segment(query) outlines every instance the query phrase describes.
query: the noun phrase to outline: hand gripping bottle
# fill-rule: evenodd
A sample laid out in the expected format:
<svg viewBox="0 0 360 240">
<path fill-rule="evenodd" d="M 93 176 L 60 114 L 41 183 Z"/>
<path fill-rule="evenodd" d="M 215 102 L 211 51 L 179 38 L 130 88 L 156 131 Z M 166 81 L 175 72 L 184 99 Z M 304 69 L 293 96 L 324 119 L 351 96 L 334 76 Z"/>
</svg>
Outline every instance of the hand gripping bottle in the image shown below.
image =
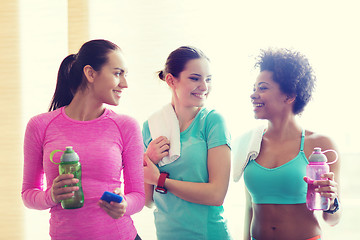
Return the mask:
<svg viewBox="0 0 360 240">
<path fill-rule="evenodd" d="M 315 188 L 319 187 L 312 184 L 315 180 L 325 180 L 328 178 L 321 178 L 321 175 L 329 172 L 329 164 L 336 162 L 338 157 L 336 151 L 332 150 L 321 151 L 321 148 L 315 148 L 312 154 L 309 158 L 309 164 L 307 165 L 306 172 L 308 178 L 308 185 L 306 201 L 307 208 L 310 210 L 329 210 L 329 198 L 321 196 L 319 192 L 315 192 Z M 333 162 L 327 163 L 327 157 L 323 154 L 327 152 L 334 152 L 337 158 Z"/>
<path fill-rule="evenodd" d="M 71 198 L 67 199 L 61 201 L 61 205 L 63 209 L 72 209 L 81 208 L 84 203 L 84 196 L 81 183 L 81 165 L 79 161 L 79 157 L 77 153 L 72 149 L 72 146 L 68 146 L 65 151 L 59 150 L 55 150 L 51 152 L 50 156 L 50 160 L 54 163 L 59 165 L 59 175 L 66 174 L 73 174 L 75 178 L 80 179 L 78 183 L 71 185 L 65 185 L 65 187 L 74 186 L 78 186 L 80 190 L 72 192 L 75 194 Z M 55 163 L 52 159 L 56 152 L 63 152 L 63 153 L 60 159 L 62 161 L 59 163 Z"/>
</svg>

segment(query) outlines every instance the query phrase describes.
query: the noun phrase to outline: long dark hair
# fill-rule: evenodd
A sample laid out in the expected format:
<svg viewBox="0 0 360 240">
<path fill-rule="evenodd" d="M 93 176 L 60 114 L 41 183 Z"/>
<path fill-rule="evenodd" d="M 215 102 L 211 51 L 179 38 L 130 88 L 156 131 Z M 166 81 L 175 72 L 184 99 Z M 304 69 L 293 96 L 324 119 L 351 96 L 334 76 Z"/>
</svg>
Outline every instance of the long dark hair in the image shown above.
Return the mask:
<svg viewBox="0 0 360 240">
<path fill-rule="evenodd" d="M 61 107 L 69 105 L 77 91 L 86 87 L 86 80 L 83 74 L 83 69 L 86 65 L 90 65 L 95 71 L 99 71 L 104 64 L 108 62 L 108 52 L 116 50 L 120 50 L 120 48 L 115 44 L 107 40 L 99 39 L 93 40 L 84 43 L 77 54 L 71 54 L 66 57 L 62 62 L 59 68 L 56 87 L 49 109 L 50 112 Z"/>
<path fill-rule="evenodd" d="M 164 70 L 158 71 L 158 75 L 161 80 L 165 80 L 165 78 L 166 74 L 170 73 L 171 74 L 176 78 L 178 77 L 180 73 L 184 70 L 185 66 L 188 61 L 193 59 L 204 58 L 208 60 L 209 62 L 209 59 L 201 50 L 191 46 L 183 46 L 178 48 L 171 52 L 167 59 Z"/>
</svg>

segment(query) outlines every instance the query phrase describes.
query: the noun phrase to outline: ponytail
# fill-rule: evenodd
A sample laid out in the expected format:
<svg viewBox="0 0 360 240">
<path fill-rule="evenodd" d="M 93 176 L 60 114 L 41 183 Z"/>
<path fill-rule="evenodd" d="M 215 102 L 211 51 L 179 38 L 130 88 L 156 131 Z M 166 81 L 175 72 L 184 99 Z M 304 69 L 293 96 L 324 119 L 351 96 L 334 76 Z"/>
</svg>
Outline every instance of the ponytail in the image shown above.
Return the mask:
<svg viewBox="0 0 360 240">
<path fill-rule="evenodd" d="M 165 78 L 164 71 L 162 70 L 157 72 L 158 76 L 161 80 L 165 81 Z"/>
<path fill-rule="evenodd" d="M 57 79 L 57 83 L 54 95 L 53 96 L 49 109 L 49 111 L 52 111 L 64 106 L 69 105 L 72 100 L 75 92 L 74 91 L 71 87 L 71 82 L 74 82 L 71 80 L 76 80 L 81 81 L 81 77 L 80 75 L 80 79 L 71 79 L 71 72 L 73 73 L 75 69 L 71 71 L 74 64 L 76 60 L 76 56 L 75 54 L 71 54 L 65 58 L 62 62 L 59 69 Z"/>
<path fill-rule="evenodd" d="M 51 102 L 49 109 L 49 111 L 52 111 L 62 107 L 70 104 L 76 92 L 81 88 L 86 88 L 87 81 L 84 77 L 83 73 L 83 69 L 86 65 L 90 65 L 95 71 L 99 71 L 104 64 L 108 61 L 108 56 L 107 56 L 110 51 L 121 50 L 117 45 L 107 40 L 100 39 L 96 40 L 92 40 L 84 43 L 77 54 L 71 54 L 64 59 L 61 64 L 58 73 L 56 89 Z"/>
</svg>

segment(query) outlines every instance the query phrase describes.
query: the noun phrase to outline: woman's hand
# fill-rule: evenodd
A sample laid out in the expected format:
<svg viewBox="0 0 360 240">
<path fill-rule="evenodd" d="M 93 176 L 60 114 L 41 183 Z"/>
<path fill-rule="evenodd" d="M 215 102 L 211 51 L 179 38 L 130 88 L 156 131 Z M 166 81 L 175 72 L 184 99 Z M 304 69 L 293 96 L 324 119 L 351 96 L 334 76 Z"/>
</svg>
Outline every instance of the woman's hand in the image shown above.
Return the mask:
<svg viewBox="0 0 360 240">
<path fill-rule="evenodd" d="M 146 153 L 149 158 L 154 164 L 158 164 L 162 158 L 169 155 L 170 142 L 169 141 L 165 136 L 161 136 L 155 139 L 150 142 L 146 151 Z"/>
<path fill-rule="evenodd" d="M 334 174 L 333 172 L 329 172 L 329 173 L 324 174 L 320 177 L 324 178 L 328 178 L 325 180 L 318 180 L 314 181 L 314 185 L 320 186 L 314 190 L 320 193 L 321 195 L 330 199 L 330 205 L 332 206 L 334 203 L 334 199 L 338 197 L 338 186 L 337 182 L 334 181 Z"/>
<path fill-rule="evenodd" d="M 127 203 L 122 193 L 117 192 L 117 189 L 113 192 L 123 197 L 123 200 L 119 203 L 111 201 L 109 204 L 108 202 L 101 200 L 99 200 L 98 204 L 108 215 L 114 219 L 118 219 L 122 217 L 125 214 L 127 206 Z"/>
<path fill-rule="evenodd" d="M 68 199 L 72 197 L 74 195 L 74 191 L 78 191 L 80 187 L 76 186 L 69 186 L 75 184 L 79 182 L 79 179 L 74 178 L 74 174 L 63 174 L 56 177 L 53 181 L 53 183 L 51 189 L 51 195 L 52 199 L 55 203 L 59 203 L 62 200 Z M 67 185 L 67 187 L 63 186 Z"/>
<path fill-rule="evenodd" d="M 324 174 L 320 177 L 327 179 L 325 180 L 312 180 L 306 177 L 304 179 L 308 184 L 312 184 L 318 187 L 315 190 L 315 191 L 320 193 L 322 197 L 323 196 L 329 198 L 330 200 L 331 205 L 333 205 L 334 199 L 338 197 L 338 186 L 337 182 L 334 181 L 334 174 L 333 172 L 329 172 L 329 173 Z"/>
<path fill-rule="evenodd" d="M 144 179 L 145 183 L 156 186 L 160 175 L 160 171 L 159 170 L 156 166 L 149 158 L 145 152 L 144 157 Z"/>
</svg>

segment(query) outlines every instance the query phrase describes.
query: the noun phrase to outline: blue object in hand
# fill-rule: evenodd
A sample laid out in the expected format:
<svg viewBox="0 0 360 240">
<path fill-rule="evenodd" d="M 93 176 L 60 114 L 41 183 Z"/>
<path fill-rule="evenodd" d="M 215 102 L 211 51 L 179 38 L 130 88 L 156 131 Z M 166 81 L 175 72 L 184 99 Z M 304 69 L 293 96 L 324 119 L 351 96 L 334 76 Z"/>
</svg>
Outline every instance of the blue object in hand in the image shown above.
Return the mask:
<svg viewBox="0 0 360 240">
<path fill-rule="evenodd" d="M 114 193 L 113 193 L 106 191 L 102 194 L 101 200 L 103 200 L 109 203 L 112 201 L 114 202 L 121 203 L 123 198 L 123 197 Z"/>
</svg>

